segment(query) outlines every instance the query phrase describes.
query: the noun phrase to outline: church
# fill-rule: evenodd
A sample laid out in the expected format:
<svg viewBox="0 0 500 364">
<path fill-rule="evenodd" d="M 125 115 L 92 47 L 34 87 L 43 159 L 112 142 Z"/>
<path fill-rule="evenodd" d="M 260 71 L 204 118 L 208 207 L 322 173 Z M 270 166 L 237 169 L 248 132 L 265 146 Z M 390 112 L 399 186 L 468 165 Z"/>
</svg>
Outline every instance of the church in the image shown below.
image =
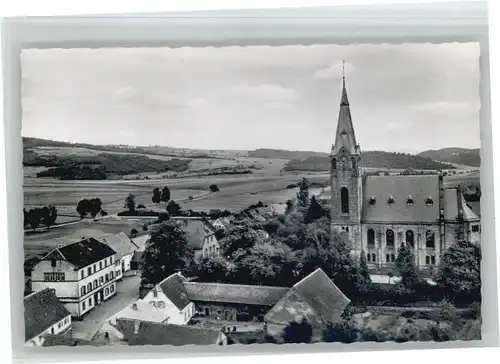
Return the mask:
<svg viewBox="0 0 500 364">
<path fill-rule="evenodd" d="M 460 240 L 479 241 L 481 232 L 480 219 L 471 209 L 465 201 L 460 187 L 448 188 L 444 186 L 443 175 L 364 175 L 361 160 L 362 152 L 359 144 L 357 144 L 345 82 L 343 77 L 342 91 L 335 142 L 331 149 L 330 160 L 331 206 L 331 220 L 332 228 L 346 233 L 352 245 L 352 253 L 358 256 L 364 250 L 369 267 L 382 270 L 394 267 L 398 248 L 405 243 L 414 250 L 415 262 L 419 269 L 428 270 L 439 264 L 440 257 L 447 248 Z"/>
</svg>

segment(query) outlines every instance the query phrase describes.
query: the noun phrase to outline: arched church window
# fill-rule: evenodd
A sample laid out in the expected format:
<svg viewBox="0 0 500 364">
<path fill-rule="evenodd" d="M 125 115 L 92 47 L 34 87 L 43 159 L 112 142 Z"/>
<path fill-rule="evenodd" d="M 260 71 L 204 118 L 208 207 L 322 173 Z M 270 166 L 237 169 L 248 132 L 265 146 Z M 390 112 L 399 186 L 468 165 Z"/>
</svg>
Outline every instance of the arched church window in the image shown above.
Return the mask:
<svg viewBox="0 0 500 364">
<path fill-rule="evenodd" d="M 388 204 L 391 205 L 395 203 L 395 201 L 392 195 L 391 195 L 387 201 Z"/>
<path fill-rule="evenodd" d="M 369 203 L 370 205 L 374 205 L 376 203 L 376 199 L 373 195 L 371 198 L 370 196 Z"/>
<path fill-rule="evenodd" d="M 374 246 L 375 244 L 375 233 L 373 229 L 371 227 L 367 232 L 367 245 L 370 246 Z"/>
<path fill-rule="evenodd" d="M 433 205 L 434 203 L 434 202 L 431 196 L 427 197 L 429 198 L 426 198 L 425 202 L 428 207 Z"/>
<path fill-rule="evenodd" d="M 426 248 L 435 248 L 435 235 L 433 231 L 429 230 L 426 233 Z"/>
<path fill-rule="evenodd" d="M 389 247 L 394 247 L 394 243 L 395 239 L 394 235 L 394 231 L 390 229 L 389 228 L 386 232 L 386 246 Z"/>
<path fill-rule="evenodd" d="M 414 204 L 415 202 L 414 198 L 410 195 L 409 195 L 407 199 L 407 204 L 410 206 Z"/>
<path fill-rule="evenodd" d="M 355 158 L 352 162 L 352 169 L 356 169 L 357 167 L 356 166 L 357 164 Z"/>
<path fill-rule="evenodd" d="M 414 232 L 411 230 L 407 230 L 405 236 L 406 234 L 406 243 L 412 247 L 413 249 L 414 247 Z"/>
<path fill-rule="evenodd" d="M 425 264 L 428 265 L 430 264 L 430 258 L 431 257 L 427 256 L 425 258 Z"/>
<path fill-rule="evenodd" d="M 346 187 L 342 187 L 341 190 L 341 212 L 344 213 L 349 213 L 349 195 L 348 190 Z"/>
<path fill-rule="evenodd" d="M 337 167 L 336 158 L 332 158 L 331 165 L 332 165 L 332 169 L 336 169 Z"/>
</svg>

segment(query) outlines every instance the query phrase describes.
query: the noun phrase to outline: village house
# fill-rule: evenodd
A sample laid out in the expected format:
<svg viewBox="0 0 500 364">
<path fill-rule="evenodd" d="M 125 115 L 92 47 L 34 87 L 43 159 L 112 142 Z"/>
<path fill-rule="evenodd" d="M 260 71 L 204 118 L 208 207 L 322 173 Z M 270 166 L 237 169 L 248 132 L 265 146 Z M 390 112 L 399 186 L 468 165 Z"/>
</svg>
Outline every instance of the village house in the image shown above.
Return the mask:
<svg viewBox="0 0 500 364">
<path fill-rule="evenodd" d="M 184 220 L 178 220 L 182 228 L 187 234 L 189 243 L 195 252 L 195 260 L 198 261 L 213 254 L 218 254 L 219 250 L 219 244 L 217 236 L 217 229 L 206 219 L 188 219 Z"/>
<path fill-rule="evenodd" d="M 160 323 L 168 323 L 170 317 L 170 313 L 171 309 L 165 307 L 167 306 L 159 303 L 151 304 L 151 301 L 147 301 L 142 299 L 140 299 L 125 308 L 108 319 L 108 322 L 112 325 L 116 325 L 117 319 L 126 319 L 133 320 L 146 321 Z"/>
<path fill-rule="evenodd" d="M 213 283 L 185 282 L 184 285 L 187 296 L 195 305 L 197 314 L 206 317 L 210 317 L 216 319 L 230 321 L 251 321 L 262 320 L 265 314 L 287 293 L 289 289 L 284 287 L 276 287 L 252 285 L 244 285 Z"/>
<path fill-rule="evenodd" d="M 131 263 L 134 253 L 140 249 L 124 232 L 117 234 L 112 234 L 99 237 L 98 239 L 112 248 L 116 253 L 116 257 L 115 268 L 116 266 L 115 274 L 118 280 L 122 280 L 123 274 L 131 270 Z"/>
<path fill-rule="evenodd" d="M 123 340 L 130 345 L 171 345 L 175 346 L 190 345 L 227 345 L 227 337 L 219 330 L 178 325 L 156 323 L 136 320 L 118 319 L 116 327 L 122 335 Z"/>
<path fill-rule="evenodd" d="M 156 285 L 146 294 L 142 300 L 152 307 L 150 310 L 144 313 L 146 316 L 157 311 L 159 309 L 165 312 L 165 316 L 169 324 L 183 325 L 187 324 L 193 316 L 195 312 L 194 304 L 188 298 L 183 284 L 188 280 L 179 273 L 176 273 L 171 275 Z M 139 308 L 144 309 L 144 305 L 141 303 L 136 307 Z"/>
<path fill-rule="evenodd" d="M 32 289 L 36 292 L 49 288 L 54 289 L 57 297 L 66 307 L 73 317 L 80 318 L 94 307 L 116 294 L 116 287 L 115 260 L 116 252 L 109 246 L 93 238 L 89 238 L 71 244 L 54 249 L 41 259 L 32 269 Z"/>
<path fill-rule="evenodd" d="M 278 336 L 291 321 L 299 322 L 305 318 L 311 325 L 313 329 L 313 336 L 321 336 L 321 331 L 325 323 L 336 323 L 340 321 L 342 314 L 350 301 L 325 273 L 322 269 L 317 269 L 297 283 L 283 295 L 281 299 L 267 312 L 264 318 L 266 323 L 267 333 L 272 336 Z"/>
<path fill-rule="evenodd" d="M 25 346 L 38 347 L 43 345 L 45 334 L 63 334 L 67 332 L 71 329 L 71 314 L 59 300 L 56 295 L 53 289 L 47 288 L 40 291 L 32 293 L 24 298 L 24 312 L 25 334 Z"/>
</svg>

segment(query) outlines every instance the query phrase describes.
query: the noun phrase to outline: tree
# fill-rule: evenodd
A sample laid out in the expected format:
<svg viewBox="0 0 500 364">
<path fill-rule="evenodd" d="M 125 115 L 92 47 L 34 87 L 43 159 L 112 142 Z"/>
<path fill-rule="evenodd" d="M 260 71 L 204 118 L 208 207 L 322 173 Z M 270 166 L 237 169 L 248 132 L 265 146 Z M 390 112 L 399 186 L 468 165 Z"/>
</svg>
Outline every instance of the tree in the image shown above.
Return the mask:
<svg viewBox="0 0 500 364">
<path fill-rule="evenodd" d="M 88 199 L 83 199 L 78 202 L 76 209 L 82 220 L 89 212 L 91 210 L 89 209 L 90 203 Z"/>
<path fill-rule="evenodd" d="M 219 188 L 216 186 L 218 185 L 212 184 L 209 186 L 209 190 L 213 193 L 219 192 Z"/>
<path fill-rule="evenodd" d="M 283 334 L 283 340 L 287 343 L 310 343 L 312 338 L 312 327 L 310 323 L 304 318 L 299 322 L 293 321 L 288 324 L 285 328 Z"/>
<path fill-rule="evenodd" d="M 226 232 L 224 237 L 219 242 L 222 255 L 226 257 L 232 257 L 238 250 L 240 254 L 244 253 L 247 254 L 250 249 L 260 240 L 259 236 L 257 232 L 253 227 L 251 221 L 245 220 L 231 226 Z"/>
<path fill-rule="evenodd" d="M 98 198 L 94 198 L 90 200 L 89 201 L 87 206 L 88 210 L 87 212 L 94 218 L 96 217 L 101 210 L 102 208 L 102 201 Z"/>
<path fill-rule="evenodd" d="M 294 203 L 292 199 L 288 199 L 286 202 L 285 214 L 288 214 L 293 211 L 294 207 Z"/>
<path fill-rule="evenodd" d="M 362 250 L 360 255 L 358 271 L 359 273 L 359 286 L 361 289 L 365 289 L 370 286 L 372 282 L 371 279 L 368 268 L 367 264 L 366 255 L 364 251 L 365 250 Z"/>
<path fill-rule="evenodd" d="M 165 203 L 166 204 L 167 204 L 171 197 L 171 194 L 169 189 L 168 186 L 164 186 L 161 192 L 161 194 L 160 201 Z"/>
<path fill-rule="evenodd" d="M 137 229 L 133 228 L 132 227 L 130 234 L 132 237 L 138 236 L 136 235 L 139 233 Z"/>
<path fill-rule="evenodd" d="M 36 229 L 40 224 L 42 219 L 42 215 L 41 210 L 40 208 L 35 208 L 28 211 L 28 222 L 30 226 L 32 229 Z"/>
<path fill-rule="evenodd" d="M 213 255 L 204 258 L 200 263 L 198 269 L 198 276 L 199 280 L 203 282 L 224 283 L 229 283 L 230 277 L 232 273 L 233 266 L 225 258 L 218 255 Z"/>
<path fill-rule="evenodd" d="M 135 210 L 136 204 L 135 199 L 135 195 L 131 194 L 129 194 L 126 199 L 124 207 L 128 209 L 130 212 L 134 212 Z"/>
<path fill-rule="evenodd" d="M 305 215 L 309 207 L 310 200 L 309 199 L 309 185 L 310 187 L 309 181 L 305 178 L 303 178 L 298 184 L 299 190 L 297 193 L 297 208 L 299 212 Z"/>
<path fill-rule="evenodd" d="M 103 217 L 108 215 L 108 214 L 105 210 L 101 210 L 100 213 L 101 216 Z"/>
<path fill-rule="evenodd" d="M 315 196 L 312 196 L 310 202 L 309 206 L 306 213 L 305 220 L 304 220 L 306 224 L 308 224 L 319 219 L 324 217 L 328 217 L 328 212 L 323 206 L 319 204 Z"/>
<path fill-rule="evenodd" d="M 176 201 L 171 200 L 167 205 L 166 209 L 169 215 L 176 216 L 180 215 L 181 209 L 180 205 L 175 202 Z"/>
<path fill-rule="evenodd" d="M 162 201 L 161 200 L 162 193 L 158 187 L 154 188 L 152 196 L 152 202 L 156 204 L 158 204 Z"/>
<path fill-rule="evenodd" d="M 153 226 L 150 231 L 150 236 L 146 243 L 144 252 L 142 256 L 143 261 L 141 265 L 141 278 L 143 283 L 157 284 L 170 275 L 179 271 L 184 271 L 189 265 L 193 259 L 194 253 L 188 242 L 188 238 L 186 234 L 175 221 L 169 220 Z"/>
<path fill-rule="evenodd" d="M 48 205 L 50 206 L 45 206 L 41 209 L 40 214 L 40 223 L 48 227 L 54 225 L 57 218 L 57 209 L 52 205 Z"/>
<path fill-rule="evenodd" d="M 331 342 L 352 343 L 357 341 L 360 333 L 358 329 L 354 325 L 352 321 L 348 320 L 342 320 L 341 322 L 333 324 L 334 323 L 327 323 L 324 329 L 322 334 L 324 342 Z"/>
<path fill-rule="evenodd" d="M 475 243 L 462 241 L 450 247 L 443 255 L 439 264 L 435 278 L 437 283 L 447 288 L 453 295 L 461 295 L 465 294 L 480 297 L 481 284 L 480 267 L 481 255 L 480 246 Z"/>
<path fill-rule="evenodd" d="M 421 281 L 415 262 L 414 255 L 410 247 L 406 244 L 402 244 L 399 249 L 395 263 L 401 277 L 401 283 L 406 289 L 411 289 L 418 285 Z"/>
</svg>

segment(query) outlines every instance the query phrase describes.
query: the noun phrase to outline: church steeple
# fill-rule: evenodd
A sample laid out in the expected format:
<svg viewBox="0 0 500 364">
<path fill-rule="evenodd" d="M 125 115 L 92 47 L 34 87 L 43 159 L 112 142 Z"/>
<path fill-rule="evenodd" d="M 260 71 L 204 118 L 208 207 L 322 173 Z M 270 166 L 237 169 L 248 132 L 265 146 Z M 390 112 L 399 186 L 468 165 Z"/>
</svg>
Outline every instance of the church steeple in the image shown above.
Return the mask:
<svg viewBox="0 0 500 364">
<path fill-rule="evenodd" d="M 332 155 L 337 155 L 342 149 L 342 148 L 350 154 L 355 155 L 359 154 L 359 147 L 356 142 L 355 134 L 353 126 L 349 103 L 346 88 L 345 79 L 344 62 L 342 62 L 342 93 L 340 105 L 335 143 L 332 148 Z"/>
</svg>

